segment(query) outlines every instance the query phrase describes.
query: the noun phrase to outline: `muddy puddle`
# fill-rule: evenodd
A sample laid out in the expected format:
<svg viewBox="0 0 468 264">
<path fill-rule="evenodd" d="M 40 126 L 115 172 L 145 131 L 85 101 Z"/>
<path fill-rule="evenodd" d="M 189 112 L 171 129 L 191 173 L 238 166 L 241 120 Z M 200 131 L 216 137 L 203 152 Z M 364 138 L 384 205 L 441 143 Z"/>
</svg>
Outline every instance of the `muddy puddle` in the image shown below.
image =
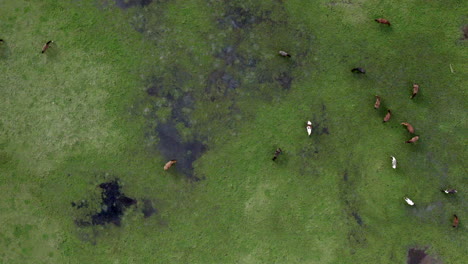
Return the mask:
<svg viewBox="0 0 468 264">
<path fill-rule="evenodd" d="M 158 211 L 154 206 L 152 201 L 148 199 L 144 199 L 142 200 L 143 204 L 143 207 L 142 212 L 144 216 L 144 218 L 148 218 L 152 216 L 153 214 L 157 214 L 158 212 Z"/>
<path fill-rule="evenodd" d="M 144 7 L 149 5 L 154 1 L 152 0 L 112 0 L 115 1 L 115 5 L 120 8 L 125 9 L 132 7 Z"/>
<path fill-rule="evenodd" d="M 183 141 L 174 123 L 169 122 L 160 124 L 156 128 L 160 140 L 158 146 L 157 146 L 163 156 L 168 160 L 177 160 L 175 167 L 180 172 L 186 175 L 190 179 L 197 181 L 201 179 L 193 174 L 193 162 L 202 155 L 202 153 L 206 150 L 206 146 L 199 140 Z"/>
<path fill-rule="evenodd" d="M 443 262 L 434 258 L 426 253 L 427 248 L 420 249 L 416 248 L 410 248 L 408 251 L 407 260 L 407 264 L 442 264 Z"/>
<path fill-rule="evenodd" d="M 99 185 L 102 190 L 100 203 L 101 209 L 99 212 L 93 213 L 81 219 L 74 221 L 78 226 L 83 227 L 94 225 L 100 225 L 113 224 L 120 227 L 122 215 L 124 215 L 124 211 L 131 206 L 136 205 L 137 201 L 134 199 L 126 196 L 121 192 L 121 188 L 118 181 L 114 180 L 115 181 L 106 182 Z M 72 202 L 71 205 L 77 209 L 88 208 L 88 202 L 85 200 L 78 202 Z"/>
</svg>

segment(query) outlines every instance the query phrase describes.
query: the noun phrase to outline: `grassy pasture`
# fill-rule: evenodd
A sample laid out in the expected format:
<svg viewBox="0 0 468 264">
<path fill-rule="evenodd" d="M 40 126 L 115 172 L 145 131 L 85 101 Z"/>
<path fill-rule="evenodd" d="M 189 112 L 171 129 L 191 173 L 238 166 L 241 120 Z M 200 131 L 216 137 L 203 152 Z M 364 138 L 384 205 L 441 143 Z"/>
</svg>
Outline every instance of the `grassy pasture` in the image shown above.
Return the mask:
<svg viewBox="0 0 468 264">
<path fill-rule="evenodd" d="M 3 0 L 0 4 L 0 65 L 0 192 L 0 263 L 405 263 L 409 247 L 427 248 L 429 254 L 443 263 L 460 263 L 466 254 L 466 165 L 466 99 L 467 48 L 462 31 L 468 11 L 463 1 L 269 1 L 161 0 L 121 9 L 115 3 L 125 6 L 138 1 L 109 1 Z M 125 210 L 120 224 L 78 226 L 76 220 L 87 220 L 102 208 L 99 184 L 118 179 L 123 193 L 139 202 Z M 411 136 L 399 123 L 408 121 L 422 138 L 415 145 L 404 144 Z M 182 161 L 165 173 L 161 167 L 172 157 Z M 145 200 L 150 202 L 157 212 L 147 218 L 143 214 Z M 460 189 L 455 197 L 445 196 L 438 190 L 448 187 Z M 412 83 L 420 83 L 421 90 L 414 100 L 409 99 Z M 56 43 L 44 54 L 39 53 L 43 44 L 51 38 Z M 277 146 L 285 150 L 276 163 L 270 160 Z M 311 119 L 316 130 L 307 138 L 305 122 Z M 359 66 L 368 70 L 365 75 L 353 75 L 349 69 Z M 454 212 L 462 219 L 456 231 L 450 223 Z M 391 27 L 372 22 L 380 16 L 391 20 Z M 383 99 L 380 110 L 372 108 L 376 93 Z M 389 123 L 381 123 L 387 108 L 394 113 Z M 278 49 L 292 53 L 291 59 L 277 56 Z M 402 197 L 409 196 L 417 205 L 408 208 Z M 392 170 L 390 156 L 398 158 L 398 169 Z M 165 139 L 174 139 L 174 146 L 165 144 Z M 78 210 L 71 203 L 87 205 Z M 199 154 L 192 146 L 204 146 Z"/>
</svg>

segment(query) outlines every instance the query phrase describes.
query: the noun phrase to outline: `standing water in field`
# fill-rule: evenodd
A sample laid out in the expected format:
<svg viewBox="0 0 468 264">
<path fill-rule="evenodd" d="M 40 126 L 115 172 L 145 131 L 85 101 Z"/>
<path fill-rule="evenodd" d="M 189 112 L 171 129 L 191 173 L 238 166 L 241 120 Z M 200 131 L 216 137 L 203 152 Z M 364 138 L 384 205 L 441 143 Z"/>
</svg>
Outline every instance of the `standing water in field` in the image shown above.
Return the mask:
<svg viewBox="0 0 468 264">
<path fill-rule="evenodd" d="M 92 215 L 90 220 L 77 220 L 76 223 L 79 226 L 99 225 L 103 225 L 111 223 L 117 225 L 115 226 L 120 226 L 122 217 L 126 208 L 137 203 L 137 201 L 124 195 L 120 190 L 120 186 L 117 180 L 113 180 L 115 181 L 106 182 L 99 185 L 102 190 L 101 199 L 102 199 L 101 206 L 101 211 L 96 213 Z M 80 206 L 77 207 L 79 210 Z"/>
</svg>

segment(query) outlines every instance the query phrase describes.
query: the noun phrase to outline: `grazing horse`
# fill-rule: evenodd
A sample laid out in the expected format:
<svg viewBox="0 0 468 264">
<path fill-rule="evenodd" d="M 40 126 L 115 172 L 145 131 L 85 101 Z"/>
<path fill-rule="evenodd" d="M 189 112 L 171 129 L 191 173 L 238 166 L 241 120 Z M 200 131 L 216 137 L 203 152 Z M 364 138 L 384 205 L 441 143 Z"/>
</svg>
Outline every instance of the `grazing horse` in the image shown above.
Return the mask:
<svg viewBox="0 0 468 264">
<path fill-rule="evenodd" d="M 453 217 L 454 217 L 453 222 L 453 226 L 452 224 L 453 228 L 457 228 L 459 224 L 459 220 L 458 216 L 454 214 Z"/>
<path fill-rule="evenodd" d="M 311 135 L 313 127 L 312 128 L 312 123 L 311 121 L 307 121 L 307 124 L 306 129 L 309 136 Z"/>
<path fill-rule="evenodd" d="M 414 133 L 414 129 L 412 125 L 406 122 L 404 122 L 400 124 L 406 126 L 407 129 L 409 133 L 415 134 Z"/>
<path fill-rule="evenodd" d="M 407 141 L 404 143 L 414 143 L 419 140 L 419 136 L 416 136 Z"/>
<path fill-rule="evenodd" d="M 447 194 L 453 194 L 457 193 L 457 190 L 455 189 L 444 189 L 446 190 L 441 190 L 441 192 L 443 192 Z"/>
<path fill-rule="evenodd" d="M 385 24 L 389 26 L 391 25 L 389 21 L 383 18 L 377 18 L 379 19 L 375 19 L 375 21 L 381 24 Z"/>
<path fill-rule="evenodd" d="M 361 68 L 362 67 L 359 67 L 351 69 L 351 72 L 355 73 L 359 73 L 364 74 L 366 73 L 365 69 Z"/>
<path fill-rule="evenodd" d="M 412 99 L 416 96 L 419 91 L 419 85 L 417 84 L 413 84 L 413 88 L 412 95 L 411 94 L 410 99 Z"/>
<path fill-rule="evenodd" d="M 281 56 L 286 57 L 290 57 L 292 56 L 288 53 L 284 51 L 280 50 L 279 53 Z"/>
<path fill-rule="evenodd" d="M 414 202 L 410 199 L 408 197 L 404 197 L 404 199 L 406 202 L 408 204 L 412 206 L 414 206 Z"/>
<path fill-rule="evenodd" d="M 378 109 L 380 106 L 381 102 L 381 98 L 380 97 L 376 95 L 376 97 L 375 95 L 376 101 L 374 107 L 376 109 Z"/>
<path fill-rule="evenodd" d="M 53 42 L 52 40 L 48 41 L 43 47 L 41 53 L 45 53 Z"/>
<path fill-rule="evenodd" d="M 282 150 L 280 148 L 276 148 L 278 149 L 276 150 L 273 158 L 272 159 L 274 162 L 276 160 L 278 156 L 282 153 Z"/>
<path fill-rule="evenodd" d="M 395 169 L 397 168 L 397 161 L 395 157 L 393 156 L 391 156 L 392 160 L 392 168 Z"/>
<path fill-rule="evenodd" d="M 177 160 L 171 160 L 167 162 L 164 167 L 164 170 L 168 170 L 171 166 L 177 162 Z"/>
<path fill-rule="evenodd" d="M 391 116 L 391 110 L 387 110 L 387 114 L 385 116 L 383 120 L 383 122 L 388 122 L 390 120 Z"/>
</svg>

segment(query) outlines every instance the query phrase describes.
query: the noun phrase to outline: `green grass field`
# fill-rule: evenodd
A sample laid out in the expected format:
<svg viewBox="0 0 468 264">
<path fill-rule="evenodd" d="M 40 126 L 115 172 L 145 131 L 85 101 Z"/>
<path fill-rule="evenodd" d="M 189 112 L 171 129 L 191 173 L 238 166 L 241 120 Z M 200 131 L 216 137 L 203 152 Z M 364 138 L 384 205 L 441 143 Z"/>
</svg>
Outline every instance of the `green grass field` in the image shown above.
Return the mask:
<svg viewBox="0 0 468 264">
<path fill-rule="evenodd" d="M 334 1 L 274 0 L 270 1 L 162 0 L 144 1 L 104 0 L 2 0 L 0 4 L 0 86 L 0 264 L 111 263 L 314 263 L 327 264 L 406 263 L 409 248 L 425 249 L 433 259 L 426 263 L 461 264 L 467 255 L 467 183 L 466 170 L 467 144 L 466 129 L 467 41 L 468 7 L 459 0 L 408 1 L 372 0 Z M 122 194 L 138 201 L 124 210 L 119 224 L 92 224 L 92 216 L 103 210 L 100 184 L 118 180 Z M 412 137 L 400 123 L 411 122 L 421 139 L 415 144 L 403 143 Z M 309 138 L 304 127 L 307 120 L 312 120 L 315 130 Z M 420 93 L 410 101 L 412 83 L 420 84 Z M 166 172 L 162 168 L 170 158 L 180 161 Z M 451 187 L 460 191 L 449 197 L 438 190 Z M 390 27 L 372 21 L 380 16 L 392 21 Z M 49 40 L 55 41 L 47 53 L 41 54 L 42 45 Z M 382 97 L 381 109 L 373 109 L 375 94 Z M 366 75 L 351 74 L 353 67 L 365 67 Z M 278 146 L 284 151 L 275 163 L 271 159 Z M 381 122 L 388 108 L 394 114 L 388 123 Z M 460 217 L 460 227 L 452 228 L 453 213 Z M 390 156 L 398 158 L 398 169 L 392 170 Z M 290 51 L 292 58 L 279 57 L 278 50 Z M 403 201 L 406 195 L 417 204 L 412 208 Z M 145 216 L 146 208 L 154 213 Z"/>
</svg>

